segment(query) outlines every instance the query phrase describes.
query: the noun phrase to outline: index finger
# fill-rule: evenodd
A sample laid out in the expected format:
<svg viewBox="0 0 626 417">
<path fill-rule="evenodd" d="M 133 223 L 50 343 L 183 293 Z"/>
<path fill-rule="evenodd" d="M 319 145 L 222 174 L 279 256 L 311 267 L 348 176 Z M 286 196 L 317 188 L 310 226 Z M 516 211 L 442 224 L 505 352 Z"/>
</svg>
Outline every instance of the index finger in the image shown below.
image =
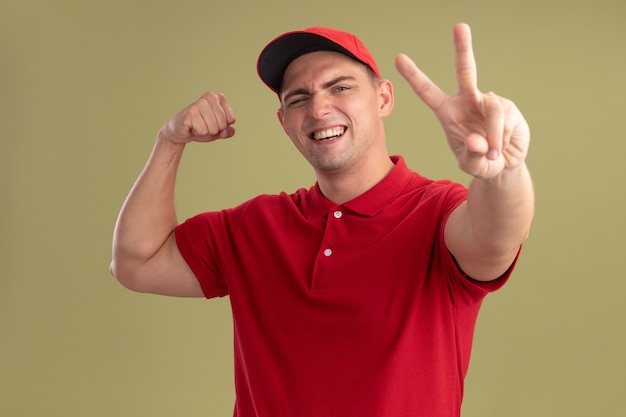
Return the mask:
<svg viewBox="0 0 626 417">
<path fill-rule="evenodd" d="M 410 58 L 404 54 L 399 54 L 395 60 L 395 64 L 398 71 L 406 80 L 412 88 L 415 93 L 421 98 L 423 102 L 433 110 L 437 111 L 448 96 L 436 84 L 432 82 L 426 74 L 424 74 Z"/>
<path fill-rule="evenodd" d="M 456 74 L 459 91 L 459 94 L 474 95 L 478 91 L 477 82 L 477 71 L 476 64 L 473 52 L 470 26 L 461 22 L 454 27 L 453 34 L 456 56 Z"/>
</svg>

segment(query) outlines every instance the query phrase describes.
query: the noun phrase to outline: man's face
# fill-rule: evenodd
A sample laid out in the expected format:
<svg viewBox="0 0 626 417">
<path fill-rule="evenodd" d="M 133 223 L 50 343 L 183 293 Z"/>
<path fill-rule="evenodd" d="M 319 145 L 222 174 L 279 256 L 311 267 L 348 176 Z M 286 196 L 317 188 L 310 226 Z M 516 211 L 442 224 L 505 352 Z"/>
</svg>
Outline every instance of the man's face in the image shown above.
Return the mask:
<svg viewBox="0 0 626 417">
<path fill-rule="evenodd" d="M 292 62 L 286 70 L 280 95 L 281 107 L 278 112 L 278 116 L 285 131 L 294 144 L 316 171 L 332 173 L 353 169 L 365 160 L 370 152 L 386 151 L 384 144 L 384 133 L 382 119 L 390 113 L 393 100 L 389 82 L 375 79 L 364 65 L 340 53 L 321 51 L 303 55 Z"/>
</svg>

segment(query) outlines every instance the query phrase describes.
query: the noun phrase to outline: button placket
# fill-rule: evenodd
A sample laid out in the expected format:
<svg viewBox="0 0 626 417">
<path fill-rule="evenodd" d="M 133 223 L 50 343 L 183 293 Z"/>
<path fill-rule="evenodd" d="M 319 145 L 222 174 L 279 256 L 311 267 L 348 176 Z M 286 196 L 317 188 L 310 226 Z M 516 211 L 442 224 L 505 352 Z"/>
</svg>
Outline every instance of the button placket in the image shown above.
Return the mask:
<svg viewBox="0 0 626 417">
<path fill-rule="evenodd" d="M 332 265 L 334 264 L 333 257 L 335 256 L 333 247 L 338 226 L 333 222 L 343 218 L 343 210 L 336 208 L 329 211 L 328 219 L 324 236 L 314 270 L 312 284 L 312 290 L 326 292 L 332 284 L 332 279 L 334 268 Z"/>
<path fill-rule="evenodd" d="M 333 211 L 333 217 L 336 219 L 341 219 L 343 215 L 343 212 L 340 210 L 338 209 Z M 333 252 L 331 248 L 326 248 L 323 252 L 324 256 L 329 257 L 331 256 Z"/>
</svg>

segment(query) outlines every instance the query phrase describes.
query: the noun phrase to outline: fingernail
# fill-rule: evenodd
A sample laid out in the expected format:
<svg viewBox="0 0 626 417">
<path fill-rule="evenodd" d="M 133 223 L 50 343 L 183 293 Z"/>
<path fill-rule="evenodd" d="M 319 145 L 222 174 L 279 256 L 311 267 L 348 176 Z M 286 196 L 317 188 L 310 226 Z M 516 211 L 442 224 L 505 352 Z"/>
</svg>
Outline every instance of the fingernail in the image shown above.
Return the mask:
<svg viewBox="0 0 626 417">
<path fill-rule="evenodd" d="M 487 158 L 491 160 L 496 160 L 499 156 L 499 151 L 495 149 L 490 149 L 487 154 Z"/>
</svg>

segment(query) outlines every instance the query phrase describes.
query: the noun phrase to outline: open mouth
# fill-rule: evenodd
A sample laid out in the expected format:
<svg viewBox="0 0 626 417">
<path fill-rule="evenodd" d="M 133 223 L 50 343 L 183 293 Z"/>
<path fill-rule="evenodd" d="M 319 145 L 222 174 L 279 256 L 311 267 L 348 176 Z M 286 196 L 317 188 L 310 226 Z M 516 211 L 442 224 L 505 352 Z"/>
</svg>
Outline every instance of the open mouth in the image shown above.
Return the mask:
<svg viewBox="0 0 626 417">
<path fill-rule="evenodd" d="M 340 126 L 317 131 L 312 133 L 310 137 L 314 140 L 319 141 L 323 141 L 335 139 L 340 137 L 346 132 L 346 127 Z"/>
</svg>

